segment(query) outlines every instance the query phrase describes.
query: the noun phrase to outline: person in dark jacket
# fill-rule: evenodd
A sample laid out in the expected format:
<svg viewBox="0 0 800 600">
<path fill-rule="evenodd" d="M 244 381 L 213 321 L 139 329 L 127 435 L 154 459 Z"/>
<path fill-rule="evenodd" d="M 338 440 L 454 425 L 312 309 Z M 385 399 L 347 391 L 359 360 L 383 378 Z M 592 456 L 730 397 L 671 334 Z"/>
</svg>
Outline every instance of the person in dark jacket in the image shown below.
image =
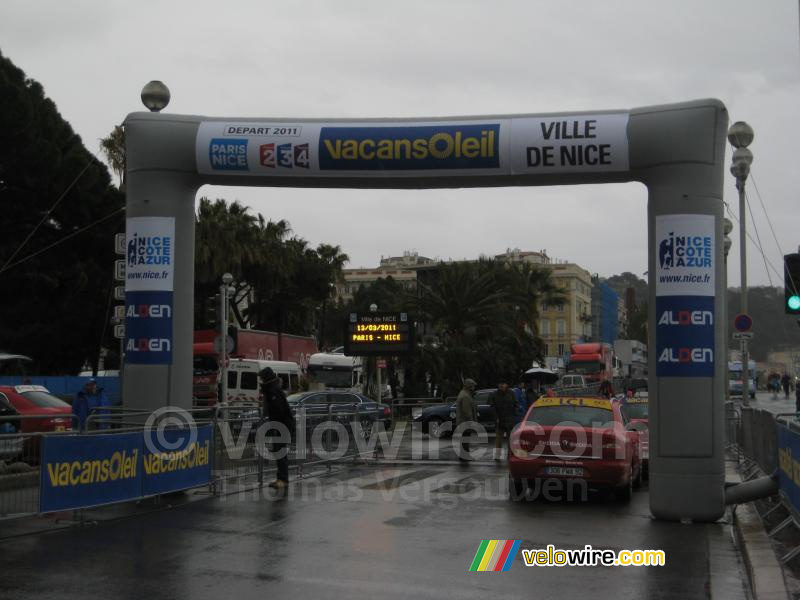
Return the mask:
<svg viewBox="0 0 800 600">
<path fill-rule="evenodd" d="M 266 367 L 259 372 L 259 377 L 261 381 L 260 390 L 263 400 L 263 408 L 264 416 L 272 422 L 282 424 L 293 437 L 295 433 L 295 420 L 285 395 L 282 390 L 279 378 L 270 367 Z M 289 478 L 288 442 L 273 442 L 271 450 L 276 455 L 277 477 L 269 486 L 280 490 L 287 487 Z"/>
<path fill-rule="evenodd" d="M 467 427 L 475 424 L 478 420 L 477 408 L 474 399 L 474 391 L 477 383 L 472 379 L 468 378 L 463 381 L 463 388 L 458 395 L 456 401 L 456 427 L 466 424 Z M 465 461 L 470 458 L 470 429 L 462 430 L 461 437 L 461 451 L 457 453 L 459 460 Z"/>
<path fill-rule="evenodd" d="M 519 410 L 519 405 L 513 392 L 509 389 L 508 378 L 502 377 L 497 389 L 490 396 L 489 401 L 490 405 L 494 408 L 496 416 L 496 425 L 494 459 L 499 461 L 502 457 L 504 441 L 507 452 L 509 448 L 508 442 L 509 437 L 516 423 L 517 414 Z"/>
<path fill-rule="evenodd" d="M 95 378 L 90 378 L 85 384 L 83 388 L 76 393 L 72 405 L 72 413 L 76 417 L 80 429 L 85 431 L 87 424 L 87 420 L 90 415 L 95 414 L 104 418 L 97 419 L 98 429 L 106 429 L 109 427 L 108 418 L 109 414 L 108 407 L 110 403 L 103 389 L 98 387 Z"/>
</svg>

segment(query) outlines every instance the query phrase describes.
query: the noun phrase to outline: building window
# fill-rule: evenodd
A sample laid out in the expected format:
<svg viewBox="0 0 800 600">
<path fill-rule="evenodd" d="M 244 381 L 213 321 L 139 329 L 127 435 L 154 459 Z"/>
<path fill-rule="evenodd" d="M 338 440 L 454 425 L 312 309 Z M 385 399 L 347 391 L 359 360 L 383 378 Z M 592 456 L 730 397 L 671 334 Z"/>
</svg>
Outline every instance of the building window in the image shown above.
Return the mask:
<svg viewBox="0 0 800 600">
<path fill-rule="evenodd" d="M 545 356 L 549 356 L 549 344 L 545 343 L 544 346 L 544 354 Z"/>
<path fill-rule="evenodd" d="M 565 353 L 565 346 L 563 343 L 559 343 L 558 346 L 558 356 L 563 356 Z"/>
<path fill-rule="evenodd" d="M 542 319 L 540 322 L 540 335 L 545 336 L 549 336 L 551 332 L 550 329 L 550 319 Z"/>
<path fill-rule="evenodd" d="M 560 336 L 564 336 L 566 333 L 566 321 L 563 319 L 558 319 L 556 322 L 556 335 Z"/>
<path fill-rule="evenodd" d="M 546 302 L 542 302 L 541 305 L 541 312 L 547 312 L 549 309 L 548 305 Z"/>
<path fill-rule="evenodd" d="M 565 308 L 565 304 L 560 304 L 557 308 L 558 312 L 564 312 Z"/>
</svg>

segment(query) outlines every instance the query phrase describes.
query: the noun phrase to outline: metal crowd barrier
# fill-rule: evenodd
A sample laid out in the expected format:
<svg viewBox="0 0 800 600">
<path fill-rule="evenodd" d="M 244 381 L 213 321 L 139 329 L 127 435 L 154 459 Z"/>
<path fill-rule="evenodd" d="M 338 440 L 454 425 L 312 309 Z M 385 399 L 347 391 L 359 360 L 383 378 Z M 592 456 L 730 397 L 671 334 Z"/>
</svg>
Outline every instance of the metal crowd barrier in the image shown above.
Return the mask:
<svg viewBox="0 0 800 600">
<path fill-rule="evenodd" d="M 373 422 L 363 412 L 339 409 L 341 405 L 327 404 L 323 411 L 311 413 L 300 411 L 295 415 L 295 432 L 287 446 L 290 473 L 295 478 L 303 477 L 308 469 L 317 466 L 330 470 L 333 464 L 346 460 L 353 461 L 375 455 L 369 448 L 369 440 L 377 431 L 379 418 Z M 217 493 L 222 483 L 232 480 L 249 480 L 263 486 L 266 473 L 275 470 L 274 444 L 280 441 L 276 431 L 270 427 L 270 422 L 262 418 L 258 405 L 236 404 L 220 406 L 215 415 L 214 458 L 211 487 L 212 493 Z"/>
<path fill-rule="evenodd" d="M 10 433 L 0 433 L 0 519 L 4 519 L 36 514 L 39 509 L 40 465 L 42 438 L 46 435 L 70 435 L 76 425 L 75 417 L 71 415 L 38 415 L 34 416 L 4 416 L 1 421 L 17 431 Z"/>
<path fill-rule="evenodd" d="M 735 434 L 737 438 L 735 442 L 744 457 L 749 460 L 752 466 L 756 466 L 766 474 L 772 474 L 778 466 L 777 439 L 775 417 L 773 413 L 765 409 L 758 409 L 747 407 L 741 407 L 740 426 L 736 427 Z"/>
<path fill-rule="evenodd" d="M 736 453 L 743 479 L 750 480 L 763 475 L 778 476 L 780 464 L 778 441 L 778 429 L 783 426 L 800 437 L 800 425 L 797 421 L 795 413 L 775 414 L 767 410 L 744 407 L 739 408 L 732 402 L 727 402 L 726 407 L 726 434 L 728 448 Z M 770 539 L 791 528 L 800 533 L 800 515 L 797 504 L 789 497 L 789 491 L 782 486 L 778 494 L 760 506 L 759 514 L 767 529 L 767 533 Z M 800 546 L 795 545 L 778 558 L 784 565 L 800 555 Z M 794 468 L 791 468 L 792 474 L 788 478 L 793 479 Z M 794 458 L 790 450 L 789 457 Z"/>
</svg>

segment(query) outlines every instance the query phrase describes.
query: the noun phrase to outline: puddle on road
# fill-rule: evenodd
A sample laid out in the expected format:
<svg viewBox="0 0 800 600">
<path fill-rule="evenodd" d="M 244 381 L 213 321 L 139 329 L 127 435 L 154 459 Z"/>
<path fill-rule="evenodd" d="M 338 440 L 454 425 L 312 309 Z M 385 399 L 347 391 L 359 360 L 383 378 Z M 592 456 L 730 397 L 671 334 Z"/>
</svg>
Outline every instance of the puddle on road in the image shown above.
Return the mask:
<svg viewBox="0 0 800 600">
<path fill-rule="evenodd" d="M 369 490 L 386 491 L 398 488 L 445 472 L 441 470 L 434 470 L 424 469 L 403 474 L 399 476 L 364 486 L 360 489 Z"/>
</svg>

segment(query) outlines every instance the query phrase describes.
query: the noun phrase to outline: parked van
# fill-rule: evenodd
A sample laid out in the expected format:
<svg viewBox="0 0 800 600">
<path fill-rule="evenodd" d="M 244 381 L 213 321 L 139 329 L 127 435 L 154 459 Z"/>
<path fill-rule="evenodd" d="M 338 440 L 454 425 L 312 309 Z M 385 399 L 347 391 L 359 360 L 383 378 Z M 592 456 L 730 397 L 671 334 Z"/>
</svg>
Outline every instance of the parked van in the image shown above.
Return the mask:
<svg viewBox="0 0 800 600">
<path fill-rule="evenodd" d="M 259 402 L 259 383 L 258 373 L 266 367 L 270 367 L 280 379 L 283 392 L 287 395 L 300 391 L 300 383 L 301 371 L 299 365 L 290 361 L 276 361 L 232 358 L 227 368 L 227 399 L 228 403 L 247 402 Z"/>
<path fill-rule="evenodd" d="M 567 374 L 562 376 L 558 383 L 558 387 L 569 388 L 573 388 L 586 387 L 586 382 L 584 379 L 583 375 Z"/>
</svg>

